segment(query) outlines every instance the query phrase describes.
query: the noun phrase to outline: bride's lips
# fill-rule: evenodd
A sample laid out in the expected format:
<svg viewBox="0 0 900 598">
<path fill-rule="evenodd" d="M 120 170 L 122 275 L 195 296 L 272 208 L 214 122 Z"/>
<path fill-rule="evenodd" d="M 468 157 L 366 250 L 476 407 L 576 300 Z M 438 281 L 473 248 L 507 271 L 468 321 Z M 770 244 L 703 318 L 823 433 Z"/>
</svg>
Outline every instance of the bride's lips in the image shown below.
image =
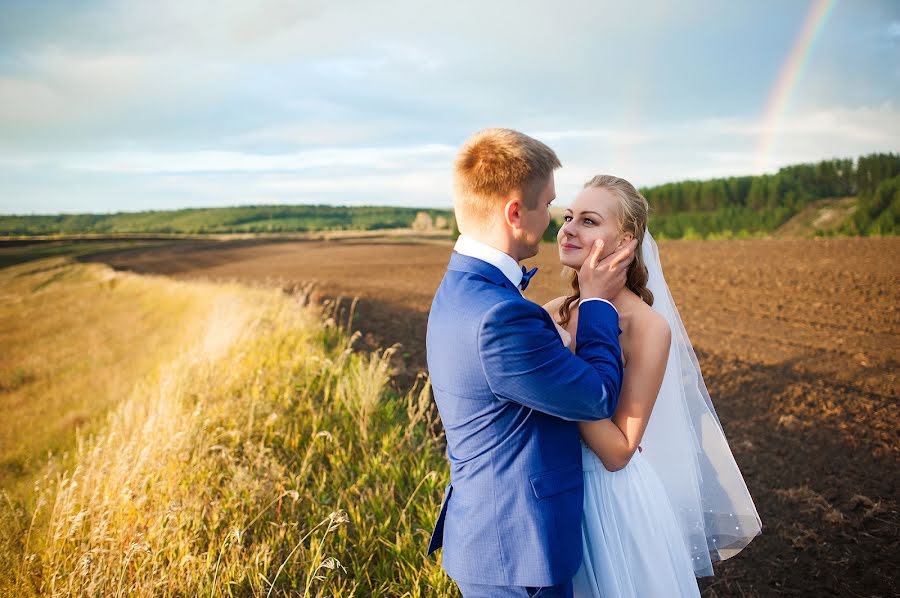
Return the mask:
<svg viewBox="0 0 900 598">
<path fill-rule="evenodd" d="M 564 250 L 576 250 L 581 248 L 581 247 L 567 243 L 564 243 L 559 246 Z"/>
</svg>

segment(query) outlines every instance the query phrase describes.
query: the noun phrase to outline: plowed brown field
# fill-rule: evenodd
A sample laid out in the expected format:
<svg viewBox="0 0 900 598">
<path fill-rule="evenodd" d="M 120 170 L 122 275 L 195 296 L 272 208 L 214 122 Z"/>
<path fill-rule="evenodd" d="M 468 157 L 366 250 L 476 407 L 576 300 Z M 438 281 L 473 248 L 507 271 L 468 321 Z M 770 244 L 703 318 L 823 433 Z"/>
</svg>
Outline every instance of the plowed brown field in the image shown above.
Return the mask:
<svg viewBox="0 0 900 598">
<path fill-rule="evenodd" d="M 763 520 L 764 534 L 737 557 L 717 566 L 717 577 L 702 582 L 705 596 L 898 596 L 896 574 L 900 548 L 897 481 L 900 445 L 897 375 L 900 343 L 900 239 L 821 239 L 659 243 L 666 276 L 698 355 L 714 403 Z M 447 243 L 337 242 L 191 242 L 98 255 L 90 259 L 130 270 L 191 278 L 230 279 L 287 287 L 315 281 L 322 296 L 361 297 L 356 322 L 372 346 L 403 343 L 402 384 L 424 366 L 424 336 L 430 299 L 444 272 L 451 246 Z M 531 262 L 542 269 L 527 294 L 539 303 L 565 292 L 552 245 Z"/>
</svg>

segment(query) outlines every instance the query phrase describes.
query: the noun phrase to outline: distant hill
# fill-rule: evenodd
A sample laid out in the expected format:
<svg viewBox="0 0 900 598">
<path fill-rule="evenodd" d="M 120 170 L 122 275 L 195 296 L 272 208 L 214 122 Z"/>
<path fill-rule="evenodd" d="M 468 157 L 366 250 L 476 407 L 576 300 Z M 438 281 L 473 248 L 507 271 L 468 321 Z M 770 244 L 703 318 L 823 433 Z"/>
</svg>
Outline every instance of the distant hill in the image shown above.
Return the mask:
<svg viewBox="0 0 900 598">
<path fill-rule="evenodd" d="M 66 214 L 60 215 L 0 216 L 0 236 L 18 236 L 68 234 L 196 234 L 309 232 L 339 230 L 375 230 L 401 228 L 442 229 L 450 230 L 452 226 L 452 211 L 446 210 L 387 207 L 347 207 L 316 205 L 296 206 L 251 206 L 105 214 Z"/>
</svg>

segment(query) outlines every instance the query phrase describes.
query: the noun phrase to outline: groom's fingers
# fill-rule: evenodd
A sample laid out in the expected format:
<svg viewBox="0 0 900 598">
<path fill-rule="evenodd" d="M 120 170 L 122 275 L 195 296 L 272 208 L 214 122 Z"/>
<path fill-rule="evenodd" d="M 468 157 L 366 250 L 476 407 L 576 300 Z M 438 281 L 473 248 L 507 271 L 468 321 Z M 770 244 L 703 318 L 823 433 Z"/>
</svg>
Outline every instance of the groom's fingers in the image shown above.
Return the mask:
<svg viewBox="0 0 900 598">
<path fill-rule="evenodd" d="M 601 260 L 601 257 L 604 246 L 604 241 L 601 239 L 597 239 L 594 244 L 592 251 L 589 257 L 589 265 L 591 269 L 595 269 L 599 264 Z"/>
<path fill-rule="evenodd" d="M 614 271 L 620 269 L 626 269 L 634 259 L 634 253 L 637 246 L 637 240 L 632 240 L 623 248 L 608 257 L 612 259 L 609 264 L 609 270 Z"/>
</svg>

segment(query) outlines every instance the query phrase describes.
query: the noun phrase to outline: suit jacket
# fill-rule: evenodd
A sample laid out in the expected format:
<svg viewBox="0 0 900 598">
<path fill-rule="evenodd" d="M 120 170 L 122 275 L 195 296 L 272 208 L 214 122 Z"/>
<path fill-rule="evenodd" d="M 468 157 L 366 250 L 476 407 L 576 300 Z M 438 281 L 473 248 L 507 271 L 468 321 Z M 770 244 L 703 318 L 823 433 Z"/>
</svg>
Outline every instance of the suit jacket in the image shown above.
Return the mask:
<svg viewBox="0 0 900 598">
<path fill-rule="evenodd" d="M 428 552 L 443 546 L 442 566 L 454 580 L 472 583 L 511 586 L 547 586 L 570 581 L 580 565 L 582 556 L 581 526 L 583 491 L 580 438 L 576 422 L 607 418 L 613 413 L 621 387 L 623 366 L 618 336 L 618 316 L 613 306 L 601 301 L 583 302 L 579 309 L 577 357 L 564 346 L 550 316 L 541 307 L 525 299 L 500 270 L 484 261 L 454 253 L 431 307 L 427 332 L 427 360 L 435 398 L 446 434 L 450 478 Z"/>
</svg>

